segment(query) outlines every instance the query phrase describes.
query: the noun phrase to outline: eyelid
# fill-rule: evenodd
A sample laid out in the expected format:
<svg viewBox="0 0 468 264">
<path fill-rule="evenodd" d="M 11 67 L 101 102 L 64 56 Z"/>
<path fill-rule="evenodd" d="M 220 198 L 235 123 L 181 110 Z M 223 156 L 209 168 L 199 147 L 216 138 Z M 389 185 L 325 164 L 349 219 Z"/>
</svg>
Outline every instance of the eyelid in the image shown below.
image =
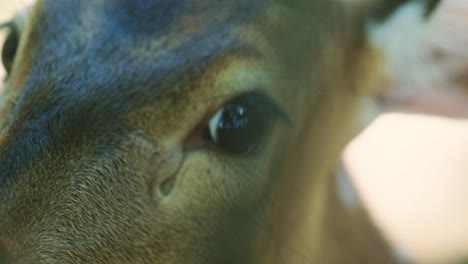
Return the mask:
<svg viewBox="0 0 468 264">
<path fill-rule="evenodd" d="M 9 20 L 4 22 L 0 22 L 0 30 L 3 30 L 8 29 L 12 31 L 16 31 L 19 35 L 23 30 L 28 22 L 30 17 L 29 15 L 31 10 L 31 6 L 26 6 L 26 7 L 19 9 Z"/>
<path fill-rule="evenodd" d="M 291 127 L 294 125 L 292 120 L 287 112 L 283 110 L 277 102 L 270 96 L 266 95 L 262 92 L 253 90 L 254 91 L 238 92 L 234 93 L 228 96 L 224 95 L 217 96 L 213 98 L 224 98 L 224 99 L 215 104 L 212 110 L 208 111 L 208 118 L 204 119 L 208 120 L 221 109 L 232 100 L 240 96 L 247 95 L 252 95 L 256 96 L 261 99 L 262 108 L 263 107 L 267 108 L 275 117 L 286 123 L 287 127 Z"/>
<path fill-rule="evenodd" d="M 293 127 L 293 123 L 288 113 L 281 109 L 279 105 L 272 99 L 268 96 L 266 96 L 260 93 L 256 93 L 256 94 L 261 96 L 260 97 L 258 97 L 262 99 L 262 103 L 264 107 L 268 108 L 270 112 L 271 112 L 279 119 L 286 123 L 289 127 Z"/>
<path fill-rule="evenodd" d="M 16 34 L 19 38 L 20 34 L 19 27 L 15 21 L 16 20 L 10 20 L 10 21 L 0 24 L 0 32 L 6 31 L 5 38 L 5 39 L 11 34 Z"/>
<path fill-rule="evenodd" d="M 9 22 L 0 23 L 0 30 L 7 29 L 14 30 L 16 27 L 13 21 L 7 21 Z"/>
</svg>

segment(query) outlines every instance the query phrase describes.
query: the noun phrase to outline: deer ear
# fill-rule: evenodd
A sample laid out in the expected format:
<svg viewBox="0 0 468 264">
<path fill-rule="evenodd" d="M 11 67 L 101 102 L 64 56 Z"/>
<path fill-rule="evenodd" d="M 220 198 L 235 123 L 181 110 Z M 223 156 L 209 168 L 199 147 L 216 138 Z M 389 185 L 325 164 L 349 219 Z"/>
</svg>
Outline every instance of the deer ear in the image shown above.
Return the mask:
<svg viewBox="0 0 468 264">
<path fill-rule="evenodd" d="M 382 82 L 371 97 L 380 112 L 388 111 L 411 112 L 411 113 L 432 114 L 446 117 L 465 118 L 468 117 L 468 36 L 466 36 L 463 33 L 468 25 L 468 18 L 464 15 L 468 12 L 468 7 L 464 0 L 451 0 L 438 5 L 438 1 L 390 1 L 379 9 L 374 9 L 371 19 L 368 21 L 368 34 L 371 44 L 380 56 L 380 63 L 384 77 Z M 397 7 L 389 2 L 406 2 Z M 427 14 L 432 13 L 429 20 Z M 434 12 L 436 6 L 437 12 Z"/>
</svg>

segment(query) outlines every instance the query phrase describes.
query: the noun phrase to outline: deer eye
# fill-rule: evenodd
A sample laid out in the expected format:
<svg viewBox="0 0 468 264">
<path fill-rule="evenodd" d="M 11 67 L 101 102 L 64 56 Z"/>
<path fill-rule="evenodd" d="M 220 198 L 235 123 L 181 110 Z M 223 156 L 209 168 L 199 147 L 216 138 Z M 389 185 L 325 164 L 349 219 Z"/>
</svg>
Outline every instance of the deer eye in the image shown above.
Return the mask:
<svg viewBox="0 0 468 264">
<path fill-rule="evenodd" d="M 266 137 L 273 128 L 273 124 L 279 117 L 289 121 L 289 119 L 285 113 L 281 111 L 279 107 L 268 98 L 257 93 L 249 93 L 237 97 L 229 101 L 212 116 L 208 123 L 209 134 L 211 141 L 223 150 L 229 153 L 238 155 L 249 154 L 255 151 L 262 143 Z"/>
<path fill-rule="evenodd" d="M 15 26 L 11 26 L 10 31 L 5 40 L 3 45 L 2 52 L 2 63 L 8 75 L 11 71 L 19 43 L 19 34 Z"/>
</svg>

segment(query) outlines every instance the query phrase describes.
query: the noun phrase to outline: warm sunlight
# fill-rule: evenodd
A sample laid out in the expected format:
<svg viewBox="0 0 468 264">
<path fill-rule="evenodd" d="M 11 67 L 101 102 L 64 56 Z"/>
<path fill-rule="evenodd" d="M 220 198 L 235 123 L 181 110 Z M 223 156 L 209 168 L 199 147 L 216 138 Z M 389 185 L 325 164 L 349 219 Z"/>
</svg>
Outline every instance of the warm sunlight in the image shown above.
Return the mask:
<svg viewBox="0 0 468 264">
<path fill-rule="evenodd" d="M 467 194 L 468 180 L 468 122 L 439 118 L 412 115 L 390 114 L 380 118 L 350 145 L 345 154 L 345 158 L 349 169 L 362 196 L 367 202 L 375 217 L 382 225 L 389 237 L 406 252 L 423 261 L 443 259 L 468 253 L 468 198 Z"/>
</svg>

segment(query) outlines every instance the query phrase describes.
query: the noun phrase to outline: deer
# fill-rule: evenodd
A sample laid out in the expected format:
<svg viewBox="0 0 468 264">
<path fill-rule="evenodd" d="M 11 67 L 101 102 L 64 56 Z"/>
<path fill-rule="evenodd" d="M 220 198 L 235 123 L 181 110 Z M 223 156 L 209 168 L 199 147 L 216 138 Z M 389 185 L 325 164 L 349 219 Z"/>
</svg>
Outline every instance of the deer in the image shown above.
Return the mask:
<svg viewBox="0 0 468 264">
<path fill-rule="evenodd" d="M 340 195 L 336 173 L 342 149 L 357 131 L 364 99 L 372 98 L 380 73 L 381 56 L 369 39 L 369 23 L 380 24 L 407 1 L 281 0 L 114 0 L 39 0 L 2 27 L 8 34 L 2 50 L 2 62 L 7 73 L 0 96 L 0 263 L 149 263 L 164 264 L 253 263 L 257 264 L 348 263 L 399 263 L 399 259 L 361 203 L 349 207 Z M 419 1 L 428 19 L 439 1 Z"/>
</svg>

